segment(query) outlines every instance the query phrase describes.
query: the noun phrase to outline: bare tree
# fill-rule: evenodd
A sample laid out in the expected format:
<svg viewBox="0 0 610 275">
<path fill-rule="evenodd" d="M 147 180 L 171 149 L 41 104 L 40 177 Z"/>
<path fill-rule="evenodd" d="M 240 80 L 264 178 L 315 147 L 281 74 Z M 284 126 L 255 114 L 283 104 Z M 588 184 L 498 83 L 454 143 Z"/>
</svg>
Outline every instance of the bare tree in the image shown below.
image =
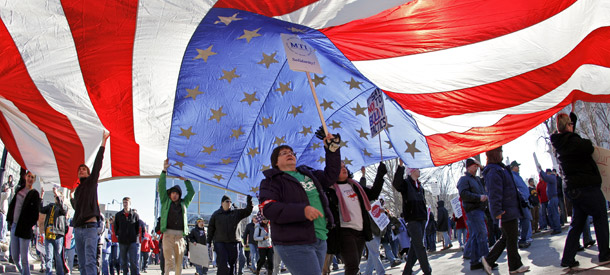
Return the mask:
<svg viewBox="0 0 610 275">
<path fill-rule="evenodd" d="M 436 206 L 439 199 L 447 202 L 446 206 L 451 212 L 450 199 L 456 196 L 456 184 L 464 169 L 464 164 L 462 161 L 443 166 L 423 169 L 420 179 L 426 191 L 426 203 L 436 211 Z M 398 164 L 398 159 L 394 159 L 384 161 L 388 170 L 387 174 L 381 194 L 384 197 L 386 209 L 390 210 L 395 216 L 399 216 L 402 211 L 402 197 L 400 193 L 393 188 L 392 183 Z M 378 165 L 366 166 L 366 175 L 367 183 L 373 182 L 377 172 Z"/>
</svg>

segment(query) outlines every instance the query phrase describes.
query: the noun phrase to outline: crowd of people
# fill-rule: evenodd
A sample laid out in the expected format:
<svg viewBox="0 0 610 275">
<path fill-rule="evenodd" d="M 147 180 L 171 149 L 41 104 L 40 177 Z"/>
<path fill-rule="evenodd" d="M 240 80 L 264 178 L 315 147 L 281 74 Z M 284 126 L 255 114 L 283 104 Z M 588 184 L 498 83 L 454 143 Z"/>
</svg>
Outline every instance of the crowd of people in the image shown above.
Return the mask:
<svg viewBox="0 0 610 275">
<path fill-rule="evenodd" d="M 122 198 L 123 209 L 107 220 L 100 212 L 97 197 L 98 178 L 108 133 L 104 135 L 92 169 L 83 163 L 77 168 L 78 182 L 65 196 L 58 187 L 53 188 L 53 201 L 43 206 L 44 191 L 32 188 L 37 176 L 30 171 L 22 170 L 18 185 L 14 187 L 11 176 L 3 187 L 0 202 L 0 242 L 6 242 L 6 230 L 10 230 L 10 256 L 22 275 L 30 275 L 28 257 L 31 243 L 44 239 L 44 251 L 40 260 L 46 273 L 68 274 L 72 272 L 76 253 L 80 273 L 85 275 L 146 274 L 149 263 L 159 264 L 163 273 L 180 275 L 187 264 L 193 264 L 198 275 L 207 274 L 210 265 L 217 267 L 217 274 L 242 274 L 246 267 L 258 275 L 264 269 L 269 274 L 277 274 L 286 268 L 292 275 L 328 274 L 343 262 L 345 274 L 385 274 L 383 258 L 393 267 L 405 263 L 403 274 L 411 274 L 417 261 L 423 274 L 433 273 L 427 254 L 436 250 L 437 238 L 441 238 L 442 251 L 452 248 L 452 236 L 457 239 L 464 259 L 469 260 L 471 270 L 481 269 L 490 274 L 498 265 L 496 261 L 506 249 L 509 273 L 523 273 L 530 269 L 521 259 L 519 249 L 527 249 L 532 243 L 532 234 L 548 229 L 552 235 L 561 233 L 569 215 L 572 219 L 560 265 L 571 268 L 578 266 L 575 255 L 578 250 L 595 245 L 588 224 L 593 223 L 599 250 L 599 262 L 610 261 L 607 212 L 607 202 L 601 191 L 601 176 L 591 156 L 593 149 L 591 142 L 574 133 L 577 116 L 562 113 L 557 116 L 557 132 L 551 136 L 551 142 L 557 153 L 561 174 L 554 169 L 539 170 L 538 184 L 533 177 L 525 182 L 519 173 L 521 164 L 516 161 L 504 166 L 502 146 L 486 152 L 487 162 L 485 166 L 472 158 L 465 161 L 466 172 L 457 183 L 461 211 L 455 211 L 450 215 L 443 200 L 437 202 L 435 212 L 427 201 L 419 169 L 406 168 L 401 160 L 391 181 L 393 187 L 401 196 L 402 212 L 395 214 L 385 208 L 380 196 L 388 170 L 382 161 L 371 185 L 367 183 L 364 166 L 360 181 L 354 180 L 351 172 L 341 160 L 341 137 L 319 131 L 315 135 L 323 140 L 325 149 L 324 170 L 317 170 L 305 165 L 297 166 L 297 156 L 289 145 L 278 145 L 270 155 L 272 168 L 263 172 L 265 177 L 260 186 L 258 214 L 249 219 L 253 212 L 252 196 L 247 196 L 246 208 L 236 208 L 227 194 L 222 197 L 219 209 L 212 214 L 206 226 L 204 219 L 199 217 L 190 229 L 187 210 L 195 194 L 192 183 L 183 177 L 186 193 L 177 185 L 167 189 L 166 182 L 169 161 L 165 161 L 157 186 L 161 207 L 155 228 L 151 229 L 141 220 L 129 197 Z M 204 251 L 204 257 L 188 258 L 188 250 Z M 360 261 L 366 256 L 366 268 L 360 271 Z M 44 215 L 43 221 L 39 221 L 39 213 Z"/>
</svg>

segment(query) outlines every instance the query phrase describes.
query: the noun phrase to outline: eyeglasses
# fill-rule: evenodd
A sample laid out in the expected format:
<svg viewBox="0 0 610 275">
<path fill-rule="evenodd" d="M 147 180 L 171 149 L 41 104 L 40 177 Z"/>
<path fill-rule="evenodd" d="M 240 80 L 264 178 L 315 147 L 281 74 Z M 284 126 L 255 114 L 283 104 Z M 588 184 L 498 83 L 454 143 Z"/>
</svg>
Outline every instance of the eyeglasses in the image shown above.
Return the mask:
<svg viewBox="0 0 610 275">
<path fill-rule="evenodd" d="M 281 153 L 280 151 L 279 156 L 286 156 L 291 155 L 296 157 L 296 153 L 289 151 L 284 151 L 282 152 Z"/>
</svg>

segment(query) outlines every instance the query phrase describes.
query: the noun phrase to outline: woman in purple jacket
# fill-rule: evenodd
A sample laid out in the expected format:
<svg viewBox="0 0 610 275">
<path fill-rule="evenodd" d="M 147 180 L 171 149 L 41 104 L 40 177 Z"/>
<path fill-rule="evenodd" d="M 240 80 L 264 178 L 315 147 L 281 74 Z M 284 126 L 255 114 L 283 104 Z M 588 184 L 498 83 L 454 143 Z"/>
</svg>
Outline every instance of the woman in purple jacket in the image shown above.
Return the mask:
<svg viewBox="0 0 610 275">
<path fill-rule="evenodd" d="M 271 238 L 278 253 L 291 273 L 297 275 L 306 275 L 321 274 L 326 252 L 327 226 L 332 226 L 334 220 L 328 205 L 328 200 L 323 190 L 336 182 L 340 172 L 341 165 L 339 145 L 341 137 L 328 134 L 324 138 L 326 157 L 326 166 L 324 170 L 316 170 L 304 165 L 296 166 L 296 155 L 291 147 L 287 145 L 281 145 L 274 149 L 271 156 L 272 169 L 264 171 L 265 178 L 260 185 L 261 190 L 259 200 L 263 215 L 271 221 Z"/>
<path fill-rule="evenodd" d="M 482 173 L 484 177 L 485 184 L 488 188 L 489 206 L 491 215 L 500 221 L 502 233 L 501 237 L 494 245 L 488 255 L 481 258 L 485 271 L 489 274 L 492 274 L 492 266 L 506 248 L 507 254 L 509 270 L 511 274 L 525 272 L 529 270 L 529 266 L 523 265 L 518 250 L 518 236 L 519 238 L 518 223 L 519 219 L 522 215 L 521 211 L 520 196 L 512 176 L 512 172 L 502 162 L 503 157 L 501 146 L 486 153 L 487 159 L 487 165 Z"/>
</svg>

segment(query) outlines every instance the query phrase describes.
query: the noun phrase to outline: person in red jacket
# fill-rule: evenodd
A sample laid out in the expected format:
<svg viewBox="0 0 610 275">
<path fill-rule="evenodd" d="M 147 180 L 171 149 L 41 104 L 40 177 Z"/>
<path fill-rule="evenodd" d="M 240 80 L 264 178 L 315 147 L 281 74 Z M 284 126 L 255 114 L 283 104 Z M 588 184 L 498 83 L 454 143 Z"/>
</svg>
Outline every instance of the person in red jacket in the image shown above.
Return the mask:
<svg viewBox="0 0 610 275">
<path fill-rule="evenodd" d="M 148 262 L 151 250 L 154 245 L 152 241 L 152 239 L 151 235 L 147 232 L 145 224 L 141 226 L 141 228 L 142 233 L 140 235 L 141 253 L 141 257 L 140 262 L 141 266 L 140 270 L 143 274 L 144 273 L 148 272 L 146 270 L 148 266 Z"/>
<path fill-rule="evenodd" d="M 537 190 L 540 203 L 539 225 L 539 229 L 542 230 L 546 230 L 546 229 L 548 222 L 547 210 L 548 206 L 549 199 L 548 199 L 546 190 L 547 188 L 547 184 L 541 177 L 538 184 L 536 188 Z"/>
<path fill-rule="evenodd" d="M 118 247 L 118 239 L 115 232 L 114 227 L 114 217 L 111 216 L 109 219 L 111 235 L 111 251 L 109 259 L 110 273 L 110 275 L 114 275 L 116 269 L 116 274 L 119 275 L 120 273 L 120 264 Z"/>
<path fill-rule="evenodd" d="M 154 236 L 152 241 L 153 245 L 152 247 L 153 255 L 153 263 L 156 264 L 154 265 L 159 264 L 159 258 L 160 252 L 159 241 L 157 236 Z"/>
</svg>

